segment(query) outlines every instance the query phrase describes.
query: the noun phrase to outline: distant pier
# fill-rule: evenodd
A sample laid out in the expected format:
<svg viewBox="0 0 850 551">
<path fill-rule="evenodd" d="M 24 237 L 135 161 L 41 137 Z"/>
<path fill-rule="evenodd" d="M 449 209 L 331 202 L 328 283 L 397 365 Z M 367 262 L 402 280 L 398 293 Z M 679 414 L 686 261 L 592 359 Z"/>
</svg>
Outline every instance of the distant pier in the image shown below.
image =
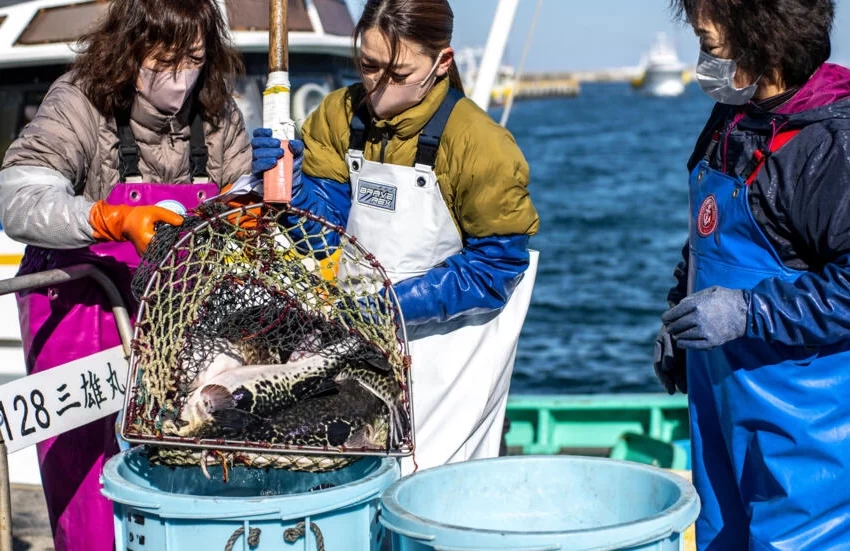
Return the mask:
<svg viewBox="0 0 850 551">
<path fill-rule="evenodd" d="M 642 76 L 642 70 L 639 66 L 598 70 L 559 72 L 531 72 L 522 74 L 516 89 L 516 100 L 546 97 L 575 97 L 581 92 L 581 83 L 594 82 L 630 82 Z M 493 88 L 492 99 L 495 104 L 505 103 L 513 90 L 509 82 Z"/>
</svg>

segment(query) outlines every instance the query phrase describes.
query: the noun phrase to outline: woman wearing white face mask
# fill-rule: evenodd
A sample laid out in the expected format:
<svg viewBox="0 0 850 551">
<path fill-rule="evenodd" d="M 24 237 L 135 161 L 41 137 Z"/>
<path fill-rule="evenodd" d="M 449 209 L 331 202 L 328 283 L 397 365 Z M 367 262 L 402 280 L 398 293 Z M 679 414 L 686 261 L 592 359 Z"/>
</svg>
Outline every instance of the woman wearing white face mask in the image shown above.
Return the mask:
<svg viewBox="0 0 850 551">
<path fill-rule="evenodd" d="M 529 254 L 528 239 L 538 228 L 538 217 L 528 194 L 528 167 L 512 136 L 463 95 L 450 44 L 454 17 L 447 0 L 368 0 L 355 32 L 362 83 L 330 94 L 304 124 L 303 174 L 296 174 L 292 203 L 344 226 L 377 257 L 395 284 L 411 343 L 416 456 L 420 469 L 451 462 L 498 455 L 508 388 L 519 334 L 529 302 L 536 266 L 536 253 Z M 255 154 L 254 173 L 272 167 L 282 152 L 268 130 L 257 129 L 253 143 Z M 402 463 L 406 473 L 413 469 L 413 461 Z"/>
<path fill-rule="evenodd" d="M 850 70 L 824 62 L 830 57 L 830 37 L 835 5 L 829 0 L 677 0 L 672 2 L 694 27 L 702 45 L 696 77 L 705 92 L 718 102 L 698 142 L 690 163 L 690 237 L 676 275 L 679 284 L 670 291 L 656 350 L 655 371 L 670 393 L 677 387 L 689 395 L 694 479 L 703 506 L 697 524 L 697 543 L 700 550 L 847 549 L 850 543 L 847 519 L 850 514 L 850 399 L 850 219 Z"/>
<path fill-rule="evenodd" d="M 240 68 L 239 58 L 228 46 L 225 28 L 215 0 L 114 0 L 100 25 L 80 41 L 84 48 L 71 70 L 51 87 L 34 119 L 9 148 L 0 171 L 0 219 L 8 236 L 28 244 L 20 273 L 29 273 L 85 262 L 97 264 L 118 284 L 130 306 L 129 279 L 158 222 L 181 224 L 183 213 L 250 170 L 250 148 L 241 117 L 228 91 L 229 81 Z M 104 461 L 117 451 L 113 416 L 65 433 L 38 445 L 41 473 L 57 551 L 111 551 L 114 545 L 111 503 L 101 495 L 98 479 Z M 18 301 L 28 371 L 39 372 L 121 344 L 106 299 L 95 285 L 84 281 L 55 287 L 49 297 L 44 290 L 20 295 Z"/>
</svg>

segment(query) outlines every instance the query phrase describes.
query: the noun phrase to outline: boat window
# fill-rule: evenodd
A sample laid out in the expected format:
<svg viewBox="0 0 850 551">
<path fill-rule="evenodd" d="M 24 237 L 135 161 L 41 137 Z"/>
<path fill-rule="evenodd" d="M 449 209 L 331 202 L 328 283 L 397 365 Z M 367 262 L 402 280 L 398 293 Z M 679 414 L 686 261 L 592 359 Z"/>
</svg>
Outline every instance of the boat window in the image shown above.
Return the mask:
<svg viewBox="0 0 850 551">
<path fill-rule="evenodd" d="M 17 137 L 23 127 L 33 119 L 43 98 L 53 81 L 68 69 L 60 64 L 40 67 L 25 67 L 5 69 L 0 70 L 0 160 L 2 160 L 8 148 Z"/>
<path fill-rule="evenodd" d="M 40 9 L 21 34 L 16 43 L 20 45 L 28 45 L 57 43 L 74 41 L 80 36 L 91 26 L 92 22 L 97 21 L 106 10 L 108 5 L 101 2 L 90 1 L 71 5 L 59 6 Z"/>
<path fill-rule="evenodd" d="M 334 35 L 350 37 L 354 30 L 354 24 L 347 6 L 343 0 L 312 0 L 315 6 L 321 20 L 325 33 Z"/>
<path fill-rule="evenodd" d="M 269 29 L 269 7 L 268 2 L 236 2 L 228 1 L 226 7 L 228 22 L 233 31 L 261 31 Z M 288 25 L 289 31 L 313 32 L 313 28 L 311 24 L 304 0 L 289 0 L 287 12 Z"/>
</svg>

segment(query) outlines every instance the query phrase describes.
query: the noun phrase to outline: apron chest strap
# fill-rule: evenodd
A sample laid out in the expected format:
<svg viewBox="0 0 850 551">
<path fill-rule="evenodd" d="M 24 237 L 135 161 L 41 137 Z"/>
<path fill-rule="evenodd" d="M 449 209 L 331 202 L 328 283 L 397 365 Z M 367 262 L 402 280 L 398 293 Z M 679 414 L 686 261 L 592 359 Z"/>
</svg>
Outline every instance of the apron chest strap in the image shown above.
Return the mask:
<svg viewBox="0 0 850 551">
<path fill-rule="evenodd" d="M 116 113 L 116 122 L 119 141 L 118 153 L 119 157 L 119 183 L 126 183 L 129 178 L 142 178 L 139 166 L 140 152 L 137 142 L 130 126 L 130 117 L 128 112 Z M 207 171 L 208 159 L 208 149 L 206 145 L 203 119 L 200 114 L 196 113 L 192 120 L 190 138 L 190 172 L 193 183 L 210 179 Z"/>
<path fill-rule="evenodd" d="M 419 135 L 414 166 L 421 165 L 428 167 L 434 166 L 440 141 L 446 126 L 456 103 L 465 96 L 461 91 L 450 88 L 443 102 Z M 371 126 L 371 115 L 367 106 L 364 102 L 355 112 L 350 123 L 349 150 L 362 152 L 365 148 L 368 131 Z"/>
</svg>

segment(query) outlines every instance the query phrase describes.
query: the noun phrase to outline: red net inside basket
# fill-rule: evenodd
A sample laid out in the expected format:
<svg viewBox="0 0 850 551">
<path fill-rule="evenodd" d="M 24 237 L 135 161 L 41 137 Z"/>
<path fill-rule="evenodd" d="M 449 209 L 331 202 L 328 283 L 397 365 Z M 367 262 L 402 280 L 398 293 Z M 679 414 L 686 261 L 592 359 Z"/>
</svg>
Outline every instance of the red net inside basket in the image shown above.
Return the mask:
<svg viewBox="0 0 850 551">
<path fill-rule="evenodd" d="M 283 211 L 254 208 L 227 210 L 215 203 L 203 206 L 180 227 L 160 227 L 135 276 L 132 289 L 140 303 L 131 360 L 131 387 L 124 413 L 122 436 L 130 442 L 149 444 L 151 460 L 170 465 L 205 465 L 212 462 L 307 470 L 327 470 L 347 464 L 359 455 L 408 455 L 414 450 L 409 385 L 409 359 L 397 301 L 386 274 L 376 259 L 343 230 L 297 208 Z"/>
</svg>

